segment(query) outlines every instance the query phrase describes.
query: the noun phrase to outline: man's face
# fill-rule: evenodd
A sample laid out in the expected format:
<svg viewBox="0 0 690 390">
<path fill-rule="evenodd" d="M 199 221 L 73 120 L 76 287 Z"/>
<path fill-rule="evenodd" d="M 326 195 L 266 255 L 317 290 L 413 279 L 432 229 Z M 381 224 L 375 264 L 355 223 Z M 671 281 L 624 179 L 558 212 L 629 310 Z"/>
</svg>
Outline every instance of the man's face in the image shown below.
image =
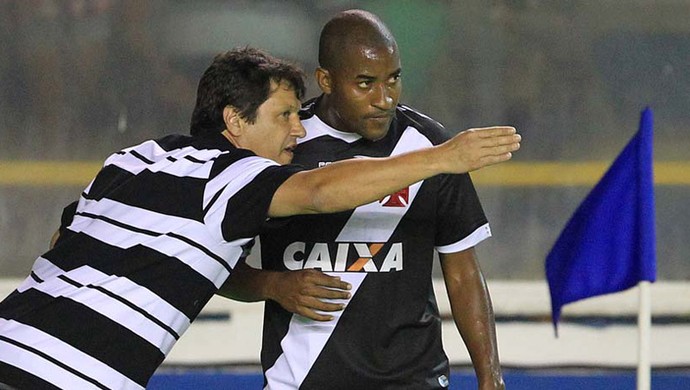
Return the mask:
<svg viewBox="0 0 690 390">
<path fill-rule="evenodd" d="M 356 133 L 369 140 L 377 140 L 385 136 L 388 130 L 398 103 L 402 87 L 400 78 L 401 68 L 399 56 L 396 48 L 376 47 L 358 47 L 347 50 L 343 55 L 341 65 L 328 70 L 331 82 L 331 92 L 328 96 L 331 124 L 338 130 Z"/>
<path fill-rule="evenodd" d="M 255 122 L 252 124 L 245 122 L 247 137 L 243 146 L 251 150 L 259 156 L 273 160 L 281 164 L 289 164 L 292 160 L 297 138 L 305 137 L 306 133 L 298 114 L 301 104 L 293 88 L 286 82 L 277 83 L 271 82 L 271 93 L 266 101 L 259 106 Z"/>
</svg>

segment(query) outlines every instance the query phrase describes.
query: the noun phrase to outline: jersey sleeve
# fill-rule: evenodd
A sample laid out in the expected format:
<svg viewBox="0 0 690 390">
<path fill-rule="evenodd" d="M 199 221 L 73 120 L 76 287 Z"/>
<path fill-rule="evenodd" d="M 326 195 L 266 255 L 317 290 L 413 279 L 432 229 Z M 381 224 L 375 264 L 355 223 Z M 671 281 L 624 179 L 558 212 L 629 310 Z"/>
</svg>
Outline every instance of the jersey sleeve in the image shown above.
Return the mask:
<svg viewBox="0 0 690 390">
<path fill-rule="evenodd" d="M 466 174 L 456 174 L 454 175 L 442 175 L 439 194 L 439 200 L 437 210 L 437 223 L 435 243 L 437 251 L 441 253 L 455 253 L 472 247 L 491 236 L 490 228 L 470 176 Z"/>
<path fill-rule="evenodd" d="M 61 221 L 60 225 L 58 229 L 58 238 L 54 245 L 57 245 L 66 236 L 67 232 L 67 228 L 72 222 L 76 213 L 77 208 L 78 204 L 78 201 L 74 201 L 65 207 L 61 215 Z"/>
<path fill-rule="evenodd" d="M 274 194 L 279 187 L 291 176 L 303 168 L 293 165 L 281 166 L 272 161 L 259 157 L 254 156 L 243 159 L 232 164 L 222 171 L 209 182 L 204 197 L 204 202 L 207 209 L 204 219 L 205 224 L 219 239 L 228 242 L 243 238 L 252 238 L 258 235 L 268 217 L 267 213 Z"/>
</svg>

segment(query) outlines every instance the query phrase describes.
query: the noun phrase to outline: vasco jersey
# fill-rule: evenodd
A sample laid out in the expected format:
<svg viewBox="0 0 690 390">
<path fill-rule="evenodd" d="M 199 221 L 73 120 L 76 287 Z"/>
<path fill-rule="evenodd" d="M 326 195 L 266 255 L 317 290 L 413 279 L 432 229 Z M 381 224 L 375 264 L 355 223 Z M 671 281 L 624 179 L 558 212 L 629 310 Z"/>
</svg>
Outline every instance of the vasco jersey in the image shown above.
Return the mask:
<svg viewBox="0 0 690 390">
<path fill-rule="evenodd" d="M 276 270 L 318 269 L 352 283 L 352 296 L 343 312 L 330 322 L 317 322 L 289 313 L 273 301 L 266 301 L 261 357 L 267 389 L 430 389 L 448 387 L 449 363 L 442 347 L 440 317 L 433 291 L 432 274 L 434 249 L 444 253 L 453 253 L 472 247 L 491 235 L 489 227 L 469 175 L 440 175 L 412 185 L 396 193 L 351 211 L 326 215 L 294 217 L 276 222 L 273 228 L 260 236 L 263 269 Z M 439 144 L 450 136 L 438 123 L 406 106 L 398 106 L 390 130 L 385 138 L 375 142 L 367 141 L 356 134 L 337 131 L 324 123 L 313 113 L 313 101 L 302 112 L 307 135 L 297 147 L 294 162 L 310 169 L 342 159 L 384 157 Z"/>
<path fill-rule="evenodd" d="M 243 252 L 243 246 L 255 237 L 266 221 L 267 211 L 275 191 L 297 168 L 290 166 L 281 167 L 274 162 L 235 148 L 219 133 L 205 137 L 170 136 L 126 149 L 109 157 L 101 171 L 81 195 L 73 220 L 62 234 L 55 247 L 37 259 L 28 278 L 0 304 L 0 382 L 21 389 L 143 389 L 158 366 L 203 307 L 227 278 Z"/>
</svg>

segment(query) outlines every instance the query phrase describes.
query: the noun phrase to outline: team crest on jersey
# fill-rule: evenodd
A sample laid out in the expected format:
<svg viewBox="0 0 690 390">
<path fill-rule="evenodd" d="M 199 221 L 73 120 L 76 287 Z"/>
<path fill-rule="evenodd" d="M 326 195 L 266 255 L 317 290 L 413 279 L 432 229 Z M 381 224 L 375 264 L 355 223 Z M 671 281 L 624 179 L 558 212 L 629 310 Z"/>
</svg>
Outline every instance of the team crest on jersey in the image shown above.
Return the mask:
<svg viewBox="0 0 690 390">
<path fill-rule="evenodd" d="M 408 187 L 385 197 L 378 201 L 384 207 L 406 207 L 409 203 L 409 187 Z"/>
<path fill-rule="evenodd" d="M 289 270 L 312 269 L 318 269 L 324 272 L 394 272 L 403 270 L 403 248 L 401 242 L 388 245 L 383 243 L 316 243 L 294 242 L 286 247 L 283 257 L 285 267 Z"/>
</svg>

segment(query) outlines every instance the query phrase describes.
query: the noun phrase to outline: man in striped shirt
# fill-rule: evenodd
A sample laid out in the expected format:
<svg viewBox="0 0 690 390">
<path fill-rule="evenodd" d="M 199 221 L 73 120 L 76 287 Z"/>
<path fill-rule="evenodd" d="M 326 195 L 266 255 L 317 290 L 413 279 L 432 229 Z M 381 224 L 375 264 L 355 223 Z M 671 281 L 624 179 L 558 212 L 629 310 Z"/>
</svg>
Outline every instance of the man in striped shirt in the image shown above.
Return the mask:
<svg viewBox="0 0 690 390">
<path fill-rule="evenodd" d="M 262 231 L 268 218 L 346 210 L 374 200 L 424 178 L 447 172 L 464 172 L 509 159 L 520 143 L 514 129 L 505 127 L 469 131 L 440 146 L 387 159 L 344 162 L 308 172 L 289 164 L 297 139 L 306 135 L 298 116 L 304 85 L 300 70 L 253 48 L 229 51 L 216 57 L 201 79 L 191 125 L 191 136 L 171 135 L 130 147 L 111 155 L 75 205 L 72 222 L 62 228 L 54 247 L 36 260 L 28 278 L 0 304 L 0 386 L 23 389 L 143 389 L 158 366 L 211 297 L 227 279 L 253 237 Z"/>
</svg>

